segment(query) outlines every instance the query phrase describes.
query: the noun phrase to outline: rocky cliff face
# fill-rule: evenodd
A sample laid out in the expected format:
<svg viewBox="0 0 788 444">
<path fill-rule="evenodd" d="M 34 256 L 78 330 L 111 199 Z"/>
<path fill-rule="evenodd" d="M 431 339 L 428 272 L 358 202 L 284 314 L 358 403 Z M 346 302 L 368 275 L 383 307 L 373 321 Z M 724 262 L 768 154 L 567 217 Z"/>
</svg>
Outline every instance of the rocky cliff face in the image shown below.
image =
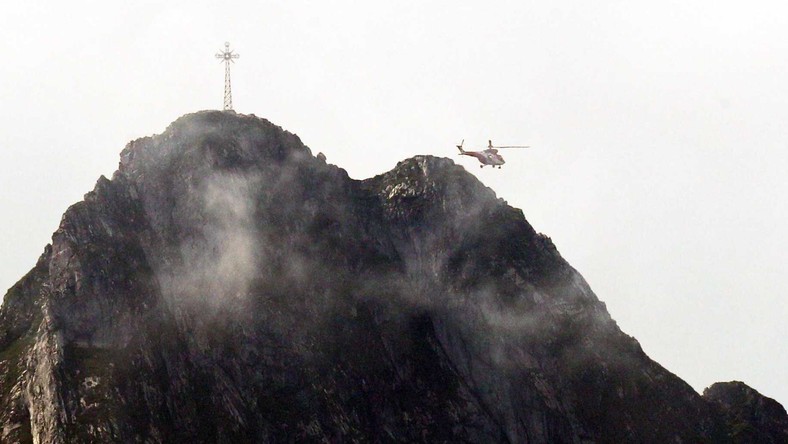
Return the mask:
<svg viewBox="0 0 788 444">
<path fill-rule="evenodd" d="M 259 118 L 220 112 L 203 112 L 181 117 L 161 135 L 130 142 L 111 181 L 102 177 L 83 201 L 70 207 L 34 269 L 7 293 L 0 314 L 0 419 L 3 442 L 69 443 L 88 442 L 513 442 L 521 443 L 732 442 L 735 410 L 721 408 L 718 398 L 707 400 L 644 354 L 636 340 L 622 333 L 580 275 L 562 259 L 550 239 L 534 231 L 521 214 L 448 159 L 420 156 L 403 161 L 388 173 L 360 182 L 312 155 L 297 137 Z M 785 412 L 771 412 L 778 421 L 785 421 Z M 775 439 L 788 437 L 784 428 Z"/>
<path fill-rule="evenodd" d="M 703 397 L 713 403 L 722 414 L 726 422 L 730 438 L 736 443 L 783 443 L 788 442 L 788 416 L 785 409 L 777 401 L 766 397 L 739 381 L 734 381 L 725 383 L 716 383 L 704 390 Z"/>
</svg>

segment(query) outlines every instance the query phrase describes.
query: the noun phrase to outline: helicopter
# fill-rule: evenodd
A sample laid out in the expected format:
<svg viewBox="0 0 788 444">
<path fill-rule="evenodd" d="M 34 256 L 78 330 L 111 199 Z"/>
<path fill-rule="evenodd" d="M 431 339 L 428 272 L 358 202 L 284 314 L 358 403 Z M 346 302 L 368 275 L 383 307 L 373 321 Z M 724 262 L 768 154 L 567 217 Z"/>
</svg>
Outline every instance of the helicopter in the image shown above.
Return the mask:
<svg viewBox="0 0 788 444">
<path fill-rule="evenodd" d="M 493 146 L 492 141 L 488 139 L 488 147 L 482 151 L 467 151 L 463 150 L 464 138 L 461 143 L 462 144 L 456 145 L 460 152 L 460 155 L 464 155 L 474 157 L 481 163 L 480 168 L 482 168 L 487 165 L 501 169 L 505 161 L 502 156 L 498 153 L 498 149 L 521 148 L 529 148 L 529 146 Z"/>
</svg>

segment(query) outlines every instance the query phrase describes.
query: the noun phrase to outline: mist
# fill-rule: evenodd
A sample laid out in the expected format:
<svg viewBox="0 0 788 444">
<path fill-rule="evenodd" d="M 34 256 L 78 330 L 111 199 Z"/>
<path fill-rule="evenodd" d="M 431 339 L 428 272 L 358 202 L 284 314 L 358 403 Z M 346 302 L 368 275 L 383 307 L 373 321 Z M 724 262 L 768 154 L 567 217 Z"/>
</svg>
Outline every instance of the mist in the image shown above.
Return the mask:
<svg viewBox="0 0 788 444">
<path fill-rule="evenodd" d="M 784 268 L 786 247 L 785 219 L 786 121 L 785 4 L 770 1 L 747 5 L 725 2 L 583 5 L 573 2 L 462 2 L 457 4 L 381 5 L 288 3 L 279 5 L 235 3 L 229 12 L 224 5 L 197 2 L 116 6 L 80 1 L 66 5 L 32 2 L 9 4 L 0 20 L 7 63 L 2 69 L 0 136 L 4 216 L 0 283 L 7 289 L 32 267 L 56 228 L 64 210 L 117 167 L 117 152 L 129 140 L 158 131 L 182 113 L 222 106 L 223 69 L 212 56 L 228 39 L 242 56 L 233 67 L 234 102 L 239 112 L 261 114 L 293 131 L 356 179 L 390 170 L 399 160 L 420 153 L 454 157 L 459 139 L 533 145 L 528 153 L 507 155 L 505 169 L 495 172 L 462 163 L 523 213 L 538 231 L 551 235 L 562 254 L 584 275 L 625 331 L 639 339 L 648 354 L 687 380 L 698 391 L 718 380 L 743 380 L 784 403 L 788 396 L 780 377 L 788 365 Z"/>
</svg>

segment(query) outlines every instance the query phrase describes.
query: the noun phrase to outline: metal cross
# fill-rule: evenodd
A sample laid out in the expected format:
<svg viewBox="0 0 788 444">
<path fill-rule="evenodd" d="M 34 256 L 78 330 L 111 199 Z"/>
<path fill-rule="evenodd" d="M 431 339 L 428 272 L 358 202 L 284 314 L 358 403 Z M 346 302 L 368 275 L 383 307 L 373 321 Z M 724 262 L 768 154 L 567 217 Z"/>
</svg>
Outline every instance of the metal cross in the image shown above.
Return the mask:
<svg viewBox="0 0 788 444">
<path fill-rule="evenodd" d="M 216 54 L 215 57 L 225 63 L 225 75 L 224 98 L 224 110 L 233 110 L 231 89 L 230 70 L 230 63 L 234 63 L 234 59 L 239 58 L 239 54 L 235 54 L 229 49 L 230 43 L 225 41 L 225 50 Z"/>
</svg>

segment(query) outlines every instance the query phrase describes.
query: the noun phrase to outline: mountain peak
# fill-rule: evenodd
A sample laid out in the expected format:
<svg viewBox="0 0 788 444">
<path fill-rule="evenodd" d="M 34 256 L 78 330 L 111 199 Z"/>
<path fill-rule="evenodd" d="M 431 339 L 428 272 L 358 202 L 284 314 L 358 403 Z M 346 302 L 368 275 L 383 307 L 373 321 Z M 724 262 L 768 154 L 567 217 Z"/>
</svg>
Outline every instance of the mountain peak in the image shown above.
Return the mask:
<svg viewBox="0 0 788 444">
<path fill-rule="evenodd" d="M 757 391 L 740 381 L 718 382 L 704 390 L 703 397 L 712 403 L 722 412 L 728 427 L 731 438 L 736 442 L 769 443 L 785 442 L 788 435 L 788 416 L 784 407 L 773 399 L 764 396 Z"/>
<path fill-rule="evenodd" d="M 389 172 L 358 182 L 317 157 L 294 135 L 264 119 L 227 112 L 203 111 L 176 119 L 162 134 L 132 141 L 121 153 L 120 167 L 111 180 L 102 177 L 85 199 L 69 208 L 37 266 L 7 293 L 0 314 L 0 418 L 5 442 L 212 442 L 369 441 L 383 437 L 406 442 L 728 442 L 730 425 L 714 402 L 703 399 L 684 382 L 648 358 L 634 339 L 621 332 L 580 274 L 563 259 L 549 238 L 536 232 L 522 215 L 452 160 L 422 155 L 404 160 Z"/>
<path fill-rule="evenodd" d="M 311 157 L 311 152 L 296 135 L 288 132 L 266 120 L 255 116 L 223 111 L 203 111 L 183 116 L 175 121 L 160 135 L 138 139 L 129 143 L 122 152 L 118 171 L 135 179 L 150 172 L 155 173 L 170 169 L 181 170 L 191 169 L 199 171 L 240 170 L 247 168 L 261 168 L 268 164 L 278 164 L 290 158 Z"/>
</svg>

